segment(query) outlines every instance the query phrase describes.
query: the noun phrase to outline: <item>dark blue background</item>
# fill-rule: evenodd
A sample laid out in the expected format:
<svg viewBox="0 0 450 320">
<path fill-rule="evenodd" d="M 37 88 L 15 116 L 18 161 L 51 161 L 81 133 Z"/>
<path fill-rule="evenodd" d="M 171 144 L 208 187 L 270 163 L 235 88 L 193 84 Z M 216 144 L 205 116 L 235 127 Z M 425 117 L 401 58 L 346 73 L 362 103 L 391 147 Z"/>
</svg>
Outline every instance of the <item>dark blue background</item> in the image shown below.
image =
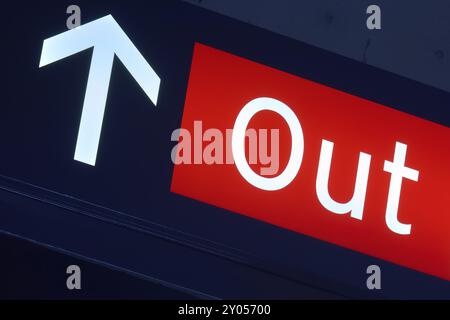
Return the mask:
<svg viewBox="0 0 450 320">
<path fill-rule="evenodd" d="M 65 8 L 72 3 L 45 1 L 28 5 L 8 4 L 4 41 L 10 49 L 1 51 L 6 71 L 0 121 L 0 174 L 0 229 L 24 238 L 33 240 L 112 268 L 134 274 L 144 279 L 162 281 L 202 297 L 235 298 L 333 298 L 344 297 L 367 298 L 429 298 L 450 297 L 450 286 L 448 282 L 257 221 L 169 193 L 172 171 L 170 134 L 180 124 L 193 47 L 195 41 L 241 56 L 448 126 L 450 94 L 375 68 L 182 2 L 174 1 L 127 2 L 123 1 L 78 1 L 84 23 L 111 13 L 162 79 L 158 105 L 156 109 L 118 60 L 114 64 L 96 167 L 92 167 L 72 160 L 90 64 L 91 49 L 40 69 L 38 65 L 43 39 L 65 31 Z M 366 287 L 366 267 L 377 263 L 382 269 L 382 291 L 369 291 Z"/>
</svg>

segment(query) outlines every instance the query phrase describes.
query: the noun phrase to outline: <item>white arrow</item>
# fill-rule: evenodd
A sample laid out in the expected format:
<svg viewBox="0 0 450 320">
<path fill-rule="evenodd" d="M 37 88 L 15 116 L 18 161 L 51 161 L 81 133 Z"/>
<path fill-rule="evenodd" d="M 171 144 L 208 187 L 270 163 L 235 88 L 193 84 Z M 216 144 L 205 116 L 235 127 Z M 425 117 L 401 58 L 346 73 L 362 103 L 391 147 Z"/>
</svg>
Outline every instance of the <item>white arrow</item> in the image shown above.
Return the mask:
<svg viewBox="0 0 450 320">
<path fill-rule="evenodd" d="M 92 47 L 94 47 L 90 68 L 75 152 L 74 159 L 81 162 L 95 166 L 96 159 L 102 125 L 108 91 L 114 57 L 115 54 L 122 62 L 153 103 L 156 106 L 160 83 L 160 79 L 112 16 L 108 15 L 102 18 L 44 40 L 39 68 Z"/>
</svg>

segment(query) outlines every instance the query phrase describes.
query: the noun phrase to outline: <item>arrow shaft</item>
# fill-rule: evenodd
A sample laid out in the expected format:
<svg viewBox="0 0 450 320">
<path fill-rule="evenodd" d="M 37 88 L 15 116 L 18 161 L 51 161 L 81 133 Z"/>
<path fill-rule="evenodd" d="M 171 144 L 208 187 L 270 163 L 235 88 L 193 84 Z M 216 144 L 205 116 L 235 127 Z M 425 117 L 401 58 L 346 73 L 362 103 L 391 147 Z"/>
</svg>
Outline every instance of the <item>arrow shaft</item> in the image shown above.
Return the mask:
<svg viewBox="0 0 450 320">
<path fill-rule="evenodd" d="M 96 161 L 97 152 L 99 144 L 106 103 L 111 74 L 114 57 L 114 53 L 108 48 L 100 46 L 94 47 L 84 102 L 75 151 L 74 159 L 94 166 Z"/>
</svg>

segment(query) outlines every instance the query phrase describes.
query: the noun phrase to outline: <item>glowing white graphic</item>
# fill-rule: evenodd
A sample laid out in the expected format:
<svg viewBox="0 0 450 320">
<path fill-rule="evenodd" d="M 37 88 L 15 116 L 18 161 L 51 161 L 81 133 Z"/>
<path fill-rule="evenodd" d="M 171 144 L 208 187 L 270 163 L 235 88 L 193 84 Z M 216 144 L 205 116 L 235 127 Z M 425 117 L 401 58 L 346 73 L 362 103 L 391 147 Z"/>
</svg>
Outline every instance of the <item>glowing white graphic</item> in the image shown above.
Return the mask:
<svg viewBox="0 0 450 320">
<path fill-rule="evenodd" d="M 273 98 L 261 97 L 253 100 L 246 104 L 237 117 L 232 134 L 232 152 L 236 166 L 241 175 L 251 184 L 256 187 L 265 190 L 272 191 L 281 189 L 288 185 L 296 176 L 300 168 L 303 156 L 304 146 L 303 132 L 299 121 L 294 112 L 285 104 Z M 284 171 L 276 177 L 270 178 L 263 177 L 255 173 L 250 167 L 247 162 L 245 154 L 245 135 L 248 124 L 252 117 L 257 113 L 264 110 L 267 110 L 275 112 L 281 115 L 287 123 L 290 129 L 292 144 L 290 157 L 287 165 Z"/>
<path fill-rule="evenodd" d="M 343 214 L 351 212 L 351 217 L 362 220 L 369 172 L 371 157 L 370 155 L 362 152 L 360 153 L 358 166 L 354 192 L 352 199 L 346 203 L 339 203 L 331 198 L 328 188 L 333 149 L 334 143 L 323 139 L 319 161 L 318 172 L 316 182 L 316 193 L 321 204 L 330 211 L 337 214 Z"/>
<path fill-rule="evenodd" d="M 401 191 L 402 179 L 405 178 L 418 182 L 419 171 L 406 167 L 405 166 L 406 155 L 407 149 L 407 145 L 396 141 L 396 143 L 393 162 L 385 161 L 384 166 L 384 171 L 392 173 L 391 174 L 385 220 L 386 218 L 386 223 L 390 230 L 399 234 L 406 235 L 411 233 L 411 225 L 399 222 L 397 217 L 400 198 Z"/>
<path fill-rule="evenodd" d="M 110 80 L 114 56 L 116 55 L 155 105 L 156 106 L 160 83 L 160 79 L 155 72 L 111 15 L 102 18 L 44 40 L 39 68 L 77 53 L 93 47 L 93 52 L 77 141 L 74 158 L 76 160 L 91 165 L 95 165 Z"/>
</svg>

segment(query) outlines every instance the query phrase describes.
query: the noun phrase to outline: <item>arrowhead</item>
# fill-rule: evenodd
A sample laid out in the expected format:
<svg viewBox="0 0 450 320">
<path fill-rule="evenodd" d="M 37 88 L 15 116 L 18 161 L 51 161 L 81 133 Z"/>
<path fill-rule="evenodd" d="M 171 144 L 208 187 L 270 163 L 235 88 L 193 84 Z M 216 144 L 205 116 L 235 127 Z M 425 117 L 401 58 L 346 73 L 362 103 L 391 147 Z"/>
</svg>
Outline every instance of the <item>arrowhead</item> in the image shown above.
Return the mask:
<svg viewBox="0 0 450 320">
<path fill-rule="evenodd" d="M 41 57 L 39 65 L 40 68 L 90 48 L 99 46 L 113 51 L 122 62 L 155 106 L 157 101 L 160 83 L 160 79 L 152 68 L 141 54 L 116 21 L 111 14 L 106 16 L 44 40 Z"/>
</svg>

